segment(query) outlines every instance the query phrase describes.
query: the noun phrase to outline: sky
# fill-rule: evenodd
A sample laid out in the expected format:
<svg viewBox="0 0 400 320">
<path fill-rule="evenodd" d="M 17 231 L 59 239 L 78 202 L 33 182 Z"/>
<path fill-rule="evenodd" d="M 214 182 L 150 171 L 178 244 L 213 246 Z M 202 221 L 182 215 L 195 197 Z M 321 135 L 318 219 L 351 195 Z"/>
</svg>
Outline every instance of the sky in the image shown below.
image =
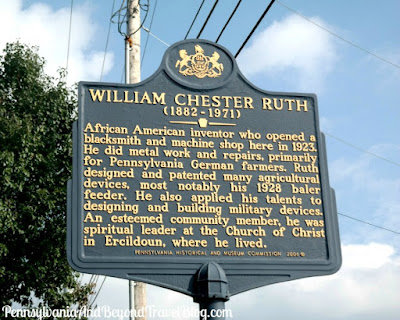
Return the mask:
<svg viewBox="0 0 400 320">
<path fill-rule="evenodd" d="M 274 91 L 315 93 L 318 98 L 321 129 L 326 135 L 330 183 L 336 193 L 343 258 L 343 267 L 335 275 L 305 279 L 263 287 L 234 296 L 227 302 L 226 307 L 231 309 L 235 319 L 291 319 L 295 317 L 314 319 L 365 319 L 397 319 L 400 312 L 400 234 L 400 134 L 399 125 L 400 113 L 398 94 L 400 86 L 400 21 L 398 17 L 400 2 L 393 0 L 378 2 L 370 0 L 336 1 L 301 0 L 284 0 L 275 3 L 237 59 L 240 70 L 253 84 L 265 90 Z M 115 24 L 111 24 L 108 48 L 105 54 L 106 42 L 113 0 L 73 0 L 72 20 L 70 14 L 71 0 L 1 0 L 0 5 L 0 26 L 5 32 L 0 32 L 0 49 L 4 49 L 6 43 L 18 40 L 39 47 L 39 54 L 47 60 L 46 72 L 56 77 L 58 68 L 68 68 L 68 83 L 71 85 L 79 81 L 99 81 L 119 83 L 124 82 L 124 41 Z M 183 40 L 202 0 L 150 0 L 149 12 L 144 24 L 154 36 L 142 30 L 142 79 L 149 77 L 158 67 L 168 44 Z M 235 54 L 269 2 L 259 0 L 243 1 L 219 43 Z M 112 308 L 124 309 L 128 307 L 128 281 L 107 278 L 96 301 L 98 305 L 108 305 Z M 148 304 L 160 309 L 197 308 L 190 297 L 153 286 L 148 286 Z M 220 0 L 200 38 L 215 41 L 223 25 L 236 4 L 236 1 Z M 206 0 L 188 38 L 196 37 L 214 1 Z M 343 215 L 368 222 L 396 232 L 392 232 L 359 222 Z M 115 0 L 114 12 L 121 6 L 121 0 Z M 69 37 L 70 18 L 72 22 Z"/>
</svg>

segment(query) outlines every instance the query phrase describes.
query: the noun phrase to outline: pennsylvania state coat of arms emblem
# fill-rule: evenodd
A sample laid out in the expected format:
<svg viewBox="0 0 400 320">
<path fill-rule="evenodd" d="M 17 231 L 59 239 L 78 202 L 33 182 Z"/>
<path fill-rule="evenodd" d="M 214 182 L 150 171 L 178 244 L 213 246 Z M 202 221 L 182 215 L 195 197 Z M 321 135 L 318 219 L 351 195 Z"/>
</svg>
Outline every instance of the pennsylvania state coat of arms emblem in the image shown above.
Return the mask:
<svg viewBox="0 0 400 320">
<path fill-rule="evenodd" d="M 195 45 L 195 54 L 189 56 L 185 49 L 179 50 L 179 55 L 182 60 L 177 60 L 175 67 L 178 68 L 179 66 L 179 73 L 185 76 L 191 76 L 193 75 L 200 79 L 205 77 L 216 78 L 222 75 L 223 69 L 223 64 L 218 62 L 220 55 L 216 51 L 210 56 L 204 55 L 204 49 L 199 45 Z"/>
</svg>

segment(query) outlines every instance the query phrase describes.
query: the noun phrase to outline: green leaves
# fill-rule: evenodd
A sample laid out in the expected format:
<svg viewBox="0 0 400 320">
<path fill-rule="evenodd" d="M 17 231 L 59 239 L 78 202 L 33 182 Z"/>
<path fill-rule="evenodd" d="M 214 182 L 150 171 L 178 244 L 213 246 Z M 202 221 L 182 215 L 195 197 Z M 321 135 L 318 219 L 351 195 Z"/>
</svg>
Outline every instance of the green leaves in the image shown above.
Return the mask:
<svg viewBox="0 0 400 320">
<path fill-rule="evenodd" d="M 32 292 L 50 307 L 64 307 L 72 303 L 83 303 L 88 289 L 77 284 L 77 276 L 68 265 L 65 252 L 66 232 L 66 184 L 71 175 L 72 124 L 76 107 L 76 94 L 65 85 L 61 72 L 59 80 L 52 78 L 45 74 L 43 69 L 45 62 L 37 53 L 37 49 L 28 47 L 18 42 L 8 44 L 0 60 L 0 296 L 1 304 L 5 305 L 12 300 L 27 305 L 31 304 L 29 297 Z M 63 288 L 72 289 L 68 295 Z"/>
</svg>

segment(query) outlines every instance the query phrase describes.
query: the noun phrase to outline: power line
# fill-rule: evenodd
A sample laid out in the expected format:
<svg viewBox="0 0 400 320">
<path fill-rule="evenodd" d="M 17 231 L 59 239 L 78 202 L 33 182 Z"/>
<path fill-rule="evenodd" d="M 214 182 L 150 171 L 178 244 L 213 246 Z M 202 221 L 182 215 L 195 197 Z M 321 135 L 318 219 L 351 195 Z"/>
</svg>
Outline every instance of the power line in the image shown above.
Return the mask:
<svg viewBox="0 0 400 320">
<path fill-rule="evenodd" d="M 167 46 L 168 47 L 171 45 L 169 44 L 158 37 L 151 32 L 150 31 L 150 30 L 145 27 L 143 27 L 143 30 L 149 33 L 149 35 L 150 35 L 156 39 L 160 42 Z"/>
<path fill-rule="evenodd" d="M 156 0 L 155 3 L 151 18 L 150 23 L 149 29 L 146 30 L 143 25 L 143 29 L 148 32 L 146 39 L 146 40 L 142 56 L 141 61 L 141 68 L 142 68 L 145 55 L 147 47 L 148 41 L 151 31 L 151 29 L 155 12 L 157 7 L 158 1 L 159 0 Z"/>
<path fill-rule="evenodd" d="M 324 134 L 330 137 L 351 147 L 360 151 L 368 154 L 373 156 L 390 163 L 395 165 L 400 166 L 400 164 L 388 159 L 371 152 L 367 150 L 363 149 L 340 138 L 334 136 L 328 133 L 324 132 Z"/>
<path fill-rule="evenodd" d="M 186 40 L 188 35 L 190 32 L 194 24 L 194 23 L 198 16 L 199 12 L 200 12 L 203 5 L 205 1 L 206 0 L 202 0 L 202 1 L 194 18 L 192 21 L 192 22 L 186 34 L 184 39 Z"/>
<path fill-rule="evenodd" d="M 128 12 L 128 5 L 131 0 L 123 0 L 121 3 L 120 9 L 119 9 L 112 15 L 111 19 L 112 23 L 116 23 L 118 27 L 118 32 L 125 38 L 129 38 L 134 34 L 140 30 L 143 26 L 147 18 L 149 10 L 150 5 L 149 4 L 149 0 L 147 0 L 147 4 L 141 4 L 140 0 L 139 1 L 139 8 L 138 10 L 142 9 L 145 13 L 145 15 L 138 29 L 133 32 L 130 34 L 122 30 L 122 26 L 123 26 L 127 23 L 130 16 L 134 14 L 136 12 Z M 117 21 L 113 20 L 117 17 Z"/>
<path fill-rule="evenodd" d="M 70 13 L 69 27 L 68 40 L 67 54 L 66 69 L 68 72 L 69 62 L 70 44 L 71 40 L 72 21 L 73 5 L 73 0 L 71 0 Z"/>
<path fill-rule="evenodd" d="M 203 24 L 202 28 L 201 28 L 197 37 L 197 40 L 201 35 L 201 34 L 203 31 L 209 20 L 209 19 L 214 11 L 215 8 L 219 0 L 216 0 L 214 3 L 214 4 L 209 13 L 204 23 Z"/>
<path fill-rule="evenodd" d="M 94 275 L 92 274 L 88 282 L 89 286 L 92 282 L 94 277 Z"/>
<path fill-rule="evenodd" d="M 230 16 L 222 29 L 215 42 L 218 43 L 219 40 L 225 30 L 227 26 L 231 20 L 233 16 L 236 12 L 242 0 L 239 0 L 236 5 Z"/>
<path fill-rule="evenodd" d="M 98 290 L 96 295 L 93 300 L 89 306 L 90 309 L 96 300 L 103 286 L 105 281 L 106 281 L 107 277 L 108 276 L 104 276 L 104 278 L 99 288 L 99 290 Z"/>
<path fill-rule="evenodd" d="M 114 11 L 115 1 L 116 0 L 114 0 L 112 6 L 111 13 L 111 17 L 109 21 L 108 31 L 106 41 L 102 66 L 100 77 L 100 79 L 99 81 L 101 82 L 103 74 L 105 62 L 107 50 L 108 48 L 109 39 L 111 26 L 111 19 Z"/>
<path fill-rule="evenodd" d="M 279 1 L 277 1 L 280 5 L 311 23 L 325 31 L 343 41 L 365 52 L 366 53 L 371 55 L 380 60 L 400 69 L 400 66 L 384 58 L 383 58 L 368 50 L 363 48 L 355 43 L 348 40 L 339 35 L 324 27 L 316 23 L 310 19 L 298 12 Z"/>
<path fill-rule="evenodd" d="M 276 0 L 272 0 L 267 7 L 255 25 L 239 49 L 235 55 L 235 58 L 238 58 L 237 57 L 240 53 L 259 25 L 274 3 L 275 1 Z"/>
<path fill-rule="evenodd" d="M 371 152 L 356 146 L 344 140 L 325 132 L 325 134 L 351 147 L 363 152 L 371 155 L 395 165 L 400 166 L 400 164 Z M 235 59 L 239 55 L 241 51 L 253 34 L 264 17 L 272 6 L 275 1 L 276 0 L 272 0 L 247 37 L 235 55 Z M 278 3 L 297 14 L 307 20 L 319 27 L 332 34 L 351 44 L 353 44 L 346 40 L 324 28 L 318 25 L 309 19 L 293 10 L 285 5 L 279 1 L 277 1 Z M 239 0 L 236 6 L 231 15 L 228 19 L 223 28 L 216 41 L 217 43 L 221 36 L 232 17 L 235 13 L 237 9 L 240 4 L 241 0 Z M 367 50 L 360 48 L 363 50 L 369 53 Z M 379 56 L 378 58 L 382 60 Z"/>
<path fill-rule="evenodd" d="M 124 82 L 123 79 L 124 81 L 125 71 L 125 66 L 122 66 L 121 78 L 120 82 L 123 83 Z"/>
<path fill-rule="evenodd" d="M 114 0 L 112 6 L 111 12 L 111 16 L 109 22 L 108 30 L 105 48 L 102 66 L 100 77 L 99 81 L 103 80 L 102 79 L 104 68 L 107 50 L 108 48 L 109 39 L 111 26 L 113 13 L 114 12 L 115 0 Z M 93 304 L 96 299 L 98 294 L 106 279 L 106 277 L 105 277 L 97 294 L 93 300 L 90 306 Z M 97 284 L 97 279 L 94 286 L 95 288 Z M 89 283 L 89 285 L 91 281 L 90 279 Z"/>
<path fill-rule="evenodd" d="M 340 215 L 354 220 L 371 226 L 384 230 L 390 232 L 397 234 L 400 234 L 400 232 L 395 231 L 390 229 L 373 224 L 363 220 L 359 219 L 356 218 L 342 213 L 337 213 Z"/>
<path fill-rule="evenodd" d="M 92 285 L 93 287 L 94 292 L 90 294 L 93 295 L 94 295 L 95 290 L 97 286 L 97 283 L 99 279 L 99 275 L 95 274 L 97 275 L 94 275 L 93 282 L 89 281 L 89 285 Z M 94 298 L 89 300 L 92 300 L 90 301 L 92 302 L 88 301 L 88 305 L 92 305 L 94 300 Z"/>
<path fill-rule="evenodd" d="M 126 33 L 122 31 L 122 25 L 127 22 L 127 10 L 128 6 L 127 3 L 124 7 L 126 0 L 123 0 L 121 3 L 120 9 L 118 10 L 113 14 L 111 19 L 112 23 L 116 23 L 118 28 L 118 32 L 122 35 L 126 37 Z M 118 19 L 119 20 L 115 21 L 113 20 L 117 15 Z"/>
<path fill-rule="evenodd" d="M 282 5 L 297 14 L 319 27 L 348 43 L 355 46 L 360 49 L 370 54 L 371 54 L 379 59 L 398 67 L 398 66 L 354 44 L 341 37 L 318 25 L 312 21 L 291 9 L 278 1 Z M 247 37 L 237 52 L 235 58 L 239 55 L 241 51 L 251 37 L 254 32 L 275 1 L 276 0 L 272 0 Z M 333 138 L 354 148 L 374 156 L 378 158 L 393 164 L 400 166 L 400 164 L 363 149 L 356 146 L 346 141 L 327 133 L 325 134 Z M 338 214 L 353 220 L 390 232 L 397 234 L 400 234 L 399 232 L 380 226 L 371 223 L 342 213 L 338 213 Z M 228 19 L 223 28 L 216 41 L 217 43 L 220 38 L 226 27 L 235 13 L 237 9 L 240 4 L 241 0 L 239 1 L 236 6 L 231 15 Z"/>
</svg>

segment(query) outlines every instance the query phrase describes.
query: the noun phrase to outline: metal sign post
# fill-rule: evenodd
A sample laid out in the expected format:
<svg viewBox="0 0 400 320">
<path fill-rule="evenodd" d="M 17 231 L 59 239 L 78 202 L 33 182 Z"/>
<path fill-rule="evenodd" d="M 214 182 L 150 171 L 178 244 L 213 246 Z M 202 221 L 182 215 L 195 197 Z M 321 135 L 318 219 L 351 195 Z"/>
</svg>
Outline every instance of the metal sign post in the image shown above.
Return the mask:
<svg viewBox="0 0 400 320">
<path fill-rule="evenodd" d="M 206 310 L 206 314 L 201 314 L 200 319 L 204 319 L 221 320 L 225 319 L 223 312 L 225 308 L 225 302 L 229 300 L 228 280 L 227 279 L 224 270 L 217 263 L 211 262 L 203 265 L 199 270 L 196 277 L 196 283 L 197 293 L 194 297 L 195 302 L 199 303 L 200 312 Z"/>
</svg>

